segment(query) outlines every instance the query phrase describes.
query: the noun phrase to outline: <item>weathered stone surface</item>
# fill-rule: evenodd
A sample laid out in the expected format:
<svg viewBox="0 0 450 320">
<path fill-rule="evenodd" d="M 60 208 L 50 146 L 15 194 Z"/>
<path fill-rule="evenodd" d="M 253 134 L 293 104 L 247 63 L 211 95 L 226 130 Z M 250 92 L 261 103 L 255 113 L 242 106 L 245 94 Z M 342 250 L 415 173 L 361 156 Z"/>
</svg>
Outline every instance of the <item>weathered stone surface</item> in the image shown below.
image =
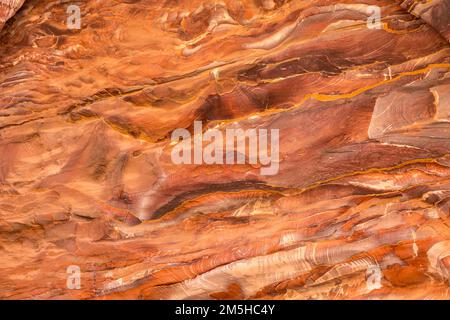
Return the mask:
<svg viewBox="0 0 450 320">
<path fill-rule="evenodd" d="M 25 0 L 0 0 L 0 30 L 1 30 L 5 22 L 13 16 L 16 12 L 23 4 Z"/>
<path fill-rule="evenodd" d="M 433 27 L 445 38 L 450 41 L 450 0 L 431 0 L 433 1 L 423 0 L 419 1 L 409 0 L 404 1 L 400 0 L 401 6 L 416 16 L 421 18 L 427 23 Z"/>
<path fill-rule="evenodd" d="M 336 1 L 327 0 L 303 1 L 78 1 L 82 15 L 80 31 L 66 28 L 68 1 L 28 0 L 0 34 L 0 299 L 103 299 L 120 298 L 143 299 L 249 299 L 449 299 L 450 241 L 450 50 L 447 30 L 448 11 L 442 11 L 449 2 L 437 1 L 439 8 L 426 10 L 423 4 L 414 6 L 417 17 L 404 9 L 405 3 L 384 0 Z M 176 165 L 171 159 L 171 133 L 180 127 L 192 131 L 194 121 L 203 121 L 203 129 L 252 128 L 280 129 L 279 173 L 268 177 L 261 174 L 259 165 Z M 67 267 L 76 265 L 81 269 L 81 289 L 67 289 Z M 381 29 L 369 29 L 367 23 L 369 6 L 381 6 L 382 20 Z M 380 280 L 374 287 L 371 270 L 379 270 Z M 10 17 L 13 11 L 3 11 L 0 17 Z"/>
</svg>

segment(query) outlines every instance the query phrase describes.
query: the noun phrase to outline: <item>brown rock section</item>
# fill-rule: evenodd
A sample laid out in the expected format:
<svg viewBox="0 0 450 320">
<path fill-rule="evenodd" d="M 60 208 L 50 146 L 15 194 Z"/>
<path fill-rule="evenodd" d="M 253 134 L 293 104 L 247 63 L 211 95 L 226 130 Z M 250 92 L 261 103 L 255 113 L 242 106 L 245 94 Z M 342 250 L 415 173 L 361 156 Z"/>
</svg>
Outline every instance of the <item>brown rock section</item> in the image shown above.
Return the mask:
<svg viewBox="0 0 450 320">
<path fill-rule="evenodd" d="M 25 0 L 0 0 L 0 30 L 2 29 L 6 21 L 7 21 L 18 11 L 23 4 Z"/>
<path fill-rule="evenodd" d="M 433 27 L 440 33 L 450 42 L 450 0 L 407 0 L 405 1 L 397 1 L 401 3 L 401 6 L 416 16 L 421 18 L 427 23 Z"/>
<path fill-rule="evenodd" d="M 450 46 L 441 33 L 393 1 L 200 1 L 88 1 L 79 3 L 82 13 L 81 30 L 67 29 L 67 2 L 29 0 L 0 35 L 0 297 L 4 299 L 193 299 L 449 299 L 450 257 Z M 171 160 L 171 133 L 179 127 L 192 131 L 194 120 L 203 120 L 203 129 L 258 128 L 280 129 L 279 174 L 262 176 L 259 165 L 175 165 Z M 74 265 L 81 267 L 81 289 L 67 289 L 67 267 Z M 373 5 L 381 6 L 382 22 L 380 30 L 367 28 L 368 8 Z M 373 286 L 373 269 L 379 272 L 379 284 Z"/>
</svg>

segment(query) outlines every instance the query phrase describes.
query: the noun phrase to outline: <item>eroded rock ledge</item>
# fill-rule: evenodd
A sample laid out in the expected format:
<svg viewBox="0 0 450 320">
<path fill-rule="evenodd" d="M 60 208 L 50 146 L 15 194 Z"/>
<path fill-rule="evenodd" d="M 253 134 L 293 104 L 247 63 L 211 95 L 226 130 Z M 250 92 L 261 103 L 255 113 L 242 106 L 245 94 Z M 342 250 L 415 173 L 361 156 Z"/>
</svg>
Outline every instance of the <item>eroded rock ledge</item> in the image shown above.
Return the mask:
<svg viewBox="0 0 450 320">
<path fill-rule="evenodd" d="M 20 8 L 23 4 L 25 0 L 0 0 L 0 30 L 2 29 L 6 21 L 8 21 Z"/>
</svg>

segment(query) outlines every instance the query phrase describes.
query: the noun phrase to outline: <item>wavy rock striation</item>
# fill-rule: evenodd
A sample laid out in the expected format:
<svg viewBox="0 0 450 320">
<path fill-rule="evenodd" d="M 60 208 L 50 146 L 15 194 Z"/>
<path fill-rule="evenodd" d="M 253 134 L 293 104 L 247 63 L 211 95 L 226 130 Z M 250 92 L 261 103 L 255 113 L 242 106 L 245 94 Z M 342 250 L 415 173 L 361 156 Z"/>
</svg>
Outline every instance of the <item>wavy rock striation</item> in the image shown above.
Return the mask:
<svg viewBox="0 0 450 320">
<path fill-rule="evenodd" d="M 25 0 L 0 0 L 0 30 L 2 29 L 6 21 L 10 19 L 20 8 L 23 4 Z"/>
<path fill-rule="evenodd" d="M 407 0 L 405 1 L 399 1 L 401 4 L 401 6 L 416 16 L 421 18 L 427 23 L 433 27 L 440 33 L 450 42 L 450 1 L 448 0 L 417 1 L 411 0 Z"/>
<path fill-rule="evenodd" d="M 450 15 L 443 0 L 435 10 L 428 4 L 417 4 L 412 11 L 421 12 L 417 18 L 394 1 L 375 0 L 255 1 L 81 1 L 81 30 L 66 28 L 68 2 L 30 0 L 0 35 L 0 293 L 2 299 L 167 299 L 449 299 L 450 263 L 450 48 L 445 23 Z M 263 176 L 257 164 L 223 165 L 176 165 L 171 159 L 171 132 L 182 127 L 192 132 L 194 121 L 202 121 L 204 129 L 280 129 L 279 174 Z M 76 265 L 81 269 L 80 289 L 69 289 L 67 267 Z M 368 29 L 369 6 L 381 6 L 381 28 Z M 18 6 L 5 6 L 2 0 L 1 17 L 9 17 Z"/>
</svg>

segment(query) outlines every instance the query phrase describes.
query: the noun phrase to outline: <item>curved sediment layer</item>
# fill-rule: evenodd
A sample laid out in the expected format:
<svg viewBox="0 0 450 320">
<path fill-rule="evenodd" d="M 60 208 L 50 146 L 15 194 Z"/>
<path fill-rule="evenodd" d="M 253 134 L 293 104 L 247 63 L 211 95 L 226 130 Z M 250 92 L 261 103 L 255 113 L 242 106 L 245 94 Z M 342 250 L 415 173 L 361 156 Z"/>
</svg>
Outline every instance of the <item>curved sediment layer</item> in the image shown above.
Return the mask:
<svg viewBox="0 0 450 320">
<path fill-rule="evenodd" d="M 88 1 L 80 3 L 81 29 L 67 29 L 67 2 L 29 0 L 0 35 L 0 299 L 68 298 L 89 299 L 131 298 L 139 299 L 448 299 L 450 266 L 450 47 L 445 22 L 449 13 L 437 8 L 417 16 L 407 11 L 420 12 L 433 1 L 411 7 L 396 1 L 363 0 L 356 1 L 198 1 Z M 202 121 L 204 131 L 234 129 L 279 129 L 279 168 L 275 175 L 261 175 L 261 164 L 175 164 L 171 155 L 175 144 L 170 135 L 181 127 L 194 134 L 195 121 Z M 67 267 L 78 266 L 81 271 L 80 289 L 73 290 L 67 287 Z M 368 28 L 369 6 L 381 7 L 380 28 Z M 1 6 L 0 15 L 4 22 L 18 6 Z M 425 22 L 436 14 L 440 17 L 433 26 Z"/>
</svg>

